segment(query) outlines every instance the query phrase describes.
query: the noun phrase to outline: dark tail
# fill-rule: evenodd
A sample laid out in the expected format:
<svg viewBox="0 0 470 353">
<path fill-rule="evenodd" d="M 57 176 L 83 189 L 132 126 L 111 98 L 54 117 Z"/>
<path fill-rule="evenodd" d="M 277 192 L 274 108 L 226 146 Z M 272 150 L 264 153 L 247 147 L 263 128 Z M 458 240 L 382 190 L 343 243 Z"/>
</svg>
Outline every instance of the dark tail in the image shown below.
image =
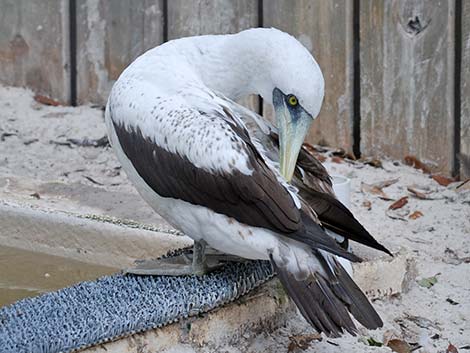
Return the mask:
<svg viewBox="0 0 470 353">
<path fill-rule="evenodd" d="M 353 335 L 358 331 L 351 318 L 350 312 L 356 320 L 368 329 L 375 329 L 383 326 L 383 322 L 364 294 L 336 259 L 330 255 L 323 256 L 319 251 L 311 255 L 317 257 L 328 277 L 318 272 L 312 273 L 304 280 L 297 280 L 292 273 L 283 268 L 277 266 L 271 256 L 271 261 L 280 281 L 305 318 L 318 332 L 322 332 L 331 337 L 337 337 L 346 331 Z"/>
</svg>

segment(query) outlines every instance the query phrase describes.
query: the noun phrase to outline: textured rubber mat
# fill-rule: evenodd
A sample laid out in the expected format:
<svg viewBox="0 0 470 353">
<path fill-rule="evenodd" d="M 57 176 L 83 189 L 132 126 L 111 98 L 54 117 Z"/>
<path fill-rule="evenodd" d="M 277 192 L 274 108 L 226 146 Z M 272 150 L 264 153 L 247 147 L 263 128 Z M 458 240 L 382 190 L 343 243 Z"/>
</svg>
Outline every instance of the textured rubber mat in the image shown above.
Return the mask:
<svg viewBox="0 0 470 353">
<path fill-rule="evenodd" d="M 69 352 L 112 340 L 138 332 L 166 325 L 186 317 L 206 312 L 234 300 L 247 293 L 272 277 L 273 273 L 270 263 L 266 261 L 230 262 L 218 270 L 202 277 L 192 276 L 177 277 L 157 276 L 115 275 L 103 277 L 95 281 L 83 282 L 73 286 L 32 298 L 25 299 L 8 306 L 0 308 L 0 352 L 42 353 Z"/>
</svg>

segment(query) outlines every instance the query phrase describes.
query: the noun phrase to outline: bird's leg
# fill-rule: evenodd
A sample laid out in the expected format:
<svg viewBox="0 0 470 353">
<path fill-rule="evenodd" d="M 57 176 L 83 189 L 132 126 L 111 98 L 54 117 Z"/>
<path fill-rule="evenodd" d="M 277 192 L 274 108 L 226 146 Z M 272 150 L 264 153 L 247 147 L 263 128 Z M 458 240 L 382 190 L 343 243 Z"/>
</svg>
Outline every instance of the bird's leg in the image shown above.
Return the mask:
<svg viewBox="0 0 470 353">
<path fill-rule="evenodd" d="M 172 276 L 195 275 L 203 275 L 221 266 L 228 261 L 242 261 L 238 257 L 220 253 L 213 249 L 209 248 L 204 240 L 194 241 L 192 254 L 185 254 L 153 260 L 138 261 L 135 267 L 124 270 L 124 273 L 143 275 L 161 275 Z"/>
<path fill-rule="evenodd" d="M 203 240 L 199 240 L 201 241 L 194 241 L 192 259 L 192 267 L 195 275 L 196 274 L 201 275 L 207 272 L 206 256 L 205 255 L 206 247 L 207 243 Z"/>
</svg>

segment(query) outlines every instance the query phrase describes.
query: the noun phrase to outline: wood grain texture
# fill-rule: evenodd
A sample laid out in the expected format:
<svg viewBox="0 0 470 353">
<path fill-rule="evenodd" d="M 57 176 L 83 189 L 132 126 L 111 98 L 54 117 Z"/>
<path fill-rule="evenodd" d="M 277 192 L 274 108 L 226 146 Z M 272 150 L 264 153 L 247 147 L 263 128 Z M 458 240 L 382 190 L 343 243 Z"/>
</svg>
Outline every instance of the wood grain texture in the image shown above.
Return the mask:
<svg viewBox="0 0 470 353">
<path fill-rule="evenodd" d="M 314 123 L 306 140 L 311 143 L 342 147 L 352 152 L 353 88 L 353 57 L 352 26 L 353 22 L 352 1 L 294 0 L 264 0 L 264 16 L 263 23 L 265 27 L 275 27 L 296 36 L 312 53 L 322 70 L 325 80 L 325 99 L 319 116 Z M 272 106 L 265 105 L 264 110 L 268 116 L 272 115 Z"/>
<path fill-rule="evenodd" d="M 257 1 L 249 0 L 173 0 L 168 2 L 168 39 L 174 39 L 188 36 L 210 34 L 222 34 L 235 33 L 245 29 L 258 26 L 258 6 Z M 252 110 L 259 111 L 259 99 L 255 96 L 251 96 L 239 100 L 240 103 Z"/>
<path fill-rule="evenodd" d="M 462 13 L 462 44 L 461 86 L 461 117 L 460 155 L 460 168 L 461 178 L 470 178 L 470 1 L 462 1 L 463 10 Z"/>
<path fill-rule="evenodd" d="M 425 0 L 376 1 L 372 0 L 365 0 L 360 2 L 360 62 L 361 84 L 361 151 L 364 156 L 387 156 L 401 160 L 405 155 L 413 155 L 432 166 L 435 171 L 451 173 L 454 167 L 454 46 L 454 0 L 429 3 Z"/>
<path fill-rule="evenodd" d="M 162 0 L 149 0 L 139 1 L 138 5 L 133 0 L 88 0 L 77 2 L 77 70 L 78 74 L 77 83 L 77 99 L 79 104 L 90 102 L 105 105 L 111 87 L 122 71 L 137 57 L 147 50 L 163 43 L 163 13 Z"/>
<path fill-rule="evenodd" d="M 64 104 L 68 103 L 70 98 L 69 67 L 69 42 L 68 1 L 64 0 L 37 1 L 19 0 L 3 0 L 0 4 L 0 82 L 10 85 L 28 87 L 36 93 L 50 97 Z"/>
</svg>

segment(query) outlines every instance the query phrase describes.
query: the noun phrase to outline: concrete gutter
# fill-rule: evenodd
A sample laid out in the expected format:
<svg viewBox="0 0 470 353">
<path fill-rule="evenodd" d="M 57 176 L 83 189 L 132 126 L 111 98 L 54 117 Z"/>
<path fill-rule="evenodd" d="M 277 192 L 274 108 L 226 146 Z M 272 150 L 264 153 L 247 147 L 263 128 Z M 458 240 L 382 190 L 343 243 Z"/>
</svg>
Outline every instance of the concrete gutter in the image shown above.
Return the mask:
<svg viewBox="0 0 470 353">
<path fill-rule="evenodd" d="M 0 181 L 0 245 L 7 246 L 70 258 L 85 262 L 119 268 L 126 268 L 137 259 L 154 258 L 165 254 L 170 250 L 191 245 L 192 240 L 176 231 L 144 203 L 136 193 L 114 192 L 77 183 L 73 184 L 54 182 L 37 182 L 23 178 L 3 177 Z"/>
<path fill-rule="evenodd" d="M 117 268 L 124 268 L 129 266 L 137 259 L 153 258 L 161 256 L 171 250 L 191 245 L 193 240 L 185 236 L 172 234 L 168 232 L 149 230 L 143 226 L 139 228 L 117 219 L 100 217 L 91 215 L 79 215 L 62 212 L 41 210 L 0 200 L 0 245 L 7 246 L 75 259 L 80 261 Z"/>
</svg>

